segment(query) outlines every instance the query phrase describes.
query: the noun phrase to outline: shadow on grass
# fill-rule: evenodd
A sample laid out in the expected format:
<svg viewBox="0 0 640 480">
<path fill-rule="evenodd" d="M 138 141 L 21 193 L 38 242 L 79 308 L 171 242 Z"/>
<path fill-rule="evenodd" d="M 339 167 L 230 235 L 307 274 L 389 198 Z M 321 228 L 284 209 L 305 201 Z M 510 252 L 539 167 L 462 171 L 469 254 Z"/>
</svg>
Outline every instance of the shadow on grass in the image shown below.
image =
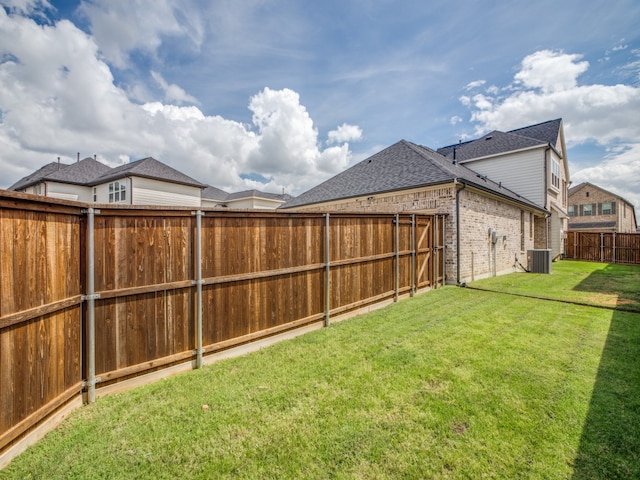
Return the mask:
<svg viewBox="0 0 640 480">
<path fill-rule="evenodd" d="M 584 292 L 592 292 L 596 297 L 600 294 L 605 294 L 612 293 L 617 295 L 617 303 L 610 306 L 615 306 L 621 309 L 628 309 L 640 312 L 640 266 L 632 265 L 621 265 L 609 264 L 601 269 L 595 270 L 586 278 L 573 288 L 574 290 Z M 594 304 L 602 303 L 595 298 Z"/>
<path fill-rule="evenodd" d="M 589 407 L 574 465 L 573 480 L 584 479 L 640 479 L 640 314 L 615 310 L 613 314 L 608 334 L 601 357 Z M 595 272 L 577 286 L 577 290 L 600 292 L 603 287 L 603 276 L 609 272 Z M 621 292 L 622 307 L 628 306 L 629 300 L 637 301 L 635 298 L 628 298 Z M 604 284 L 608 283 L 609 279 L 604 279 Z"/>
</svg>

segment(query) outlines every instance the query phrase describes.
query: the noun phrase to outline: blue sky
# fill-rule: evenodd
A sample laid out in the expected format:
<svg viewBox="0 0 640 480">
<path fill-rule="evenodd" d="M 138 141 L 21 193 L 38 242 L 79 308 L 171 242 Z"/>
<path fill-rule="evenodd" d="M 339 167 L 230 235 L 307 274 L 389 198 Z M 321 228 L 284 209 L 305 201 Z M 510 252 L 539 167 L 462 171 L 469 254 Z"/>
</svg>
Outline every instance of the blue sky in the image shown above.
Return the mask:
<svg viewBox="0 0 640 480">
<path fill-rule="evenodd" d="M 92 154 L 111 166 L 150 155 L 206 183 L 231 191 L 253 188 L 298 194 L 402 138 L 436 149 L 495 129 L 508 130 L 560 117 L 564 120 L 572 182 L 591 181 L 640 205 L 640 17 L 640 2 L 530 1 L 419 1 L 349 0 L 314 2 L 258 0 L 238 1 L 109 1 L 53 2 L 26 0 L 2 0 L 0 19 L 0 189 L 60 156 L 67 163 Z"/>
</svg>

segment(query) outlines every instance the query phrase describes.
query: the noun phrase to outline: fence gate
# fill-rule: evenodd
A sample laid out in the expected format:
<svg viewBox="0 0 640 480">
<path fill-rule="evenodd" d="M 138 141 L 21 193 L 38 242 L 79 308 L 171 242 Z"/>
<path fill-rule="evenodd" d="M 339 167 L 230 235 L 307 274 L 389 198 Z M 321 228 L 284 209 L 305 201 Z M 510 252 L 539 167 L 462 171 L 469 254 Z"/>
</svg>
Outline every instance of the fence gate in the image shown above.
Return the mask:
<svg viewBox="0 0 640 480">
<path fill-rule="evenodd" d="M 417 215 L 415 219 L 415 253 L 416 257 L 415 276 L 415 284 L 417 289 L 432 287 L 437 283 L 437 278 L 434 274 L 435 258 L 437 251 L 433 250 L 434 226 L 437 217 L 431 216 L 423 216 Z"/>
</svg>

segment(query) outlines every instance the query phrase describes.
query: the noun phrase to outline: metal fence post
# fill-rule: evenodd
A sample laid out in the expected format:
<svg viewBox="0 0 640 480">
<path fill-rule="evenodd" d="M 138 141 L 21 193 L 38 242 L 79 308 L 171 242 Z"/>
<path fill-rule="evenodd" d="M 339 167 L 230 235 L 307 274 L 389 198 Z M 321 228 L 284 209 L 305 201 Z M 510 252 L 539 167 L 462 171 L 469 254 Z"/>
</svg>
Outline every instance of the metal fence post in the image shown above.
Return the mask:
<svg viewBox="0 0 640 480">
<path fill-rule="evenodd" d="M 440 286 L 444 286 L 446 281 L 446 219 L 444 215 L 441 215 L 442 223 L 442 230 L 441 237 L 439 241 L 442 252 L 442 285 Z M 436 219 L 438 216 L 436 214 Z"/>
<path fill-rule="evenodd" d="M 326 212 L 325 217 L 325 309 L 324 326 L 327 327 L 330 325 L 330 289 L 331 285 L 330 278 L 330 214 Z"/>
<path fill-rule="evenodd" d="M 600 261 L 603 262 L 604 262 L 604 233 L 600 233 Z"/>
<path fill-rule="evenodd" d="M 201 219 L 204 214 L 202 211 L 195 212 L 196 218 L 196 264 L 195 268 L 196 278 L 196 330 L 197 334 L 196 343 L 196 368 L 202 368 L 203 362 L 203 349 L 202 314 L 203 309 L 202 296 L 202 286 L 203 282 L 202 277 L 202 223 Z"/>
<path fill-rule="evenodd" d="M 88 241 L 87 250 L 87 292 L 85 299 L 87 302 L 87 328 L 88 356 L 87 360 L 88 368 L 86 385 L 88 388 L 88 403 L 95 403 L 95 386 L 96 382 L 95 369 L 95 301 L 96 297 L 95 290 L 95 256 L 94 233 L 94 216 L 97 211 L 90 207 L 86 212 L 87 216 Z"/>
<path fill-rule="evenodd" d="M 438 275 L 440 272 L 440 264 L 439 266 L 440 258 L 440 226 L 438 220 L 438 215 L 434 215 L 433 218 L 434 243 L 433 248 L 436 257 L 433 262 L 433 268 L 434 272 L 433 279 L 434 280 L 433 285 L 437 290 L 438 286 Z"/>
<path fill-rule="evenodd" d="M 396 213 L 395 218 L 395 277 L 394 298 L 394 302 L 397 302 L 399 297 L 399 228 L 400 218 L 398 213 Z"/>
</svg>

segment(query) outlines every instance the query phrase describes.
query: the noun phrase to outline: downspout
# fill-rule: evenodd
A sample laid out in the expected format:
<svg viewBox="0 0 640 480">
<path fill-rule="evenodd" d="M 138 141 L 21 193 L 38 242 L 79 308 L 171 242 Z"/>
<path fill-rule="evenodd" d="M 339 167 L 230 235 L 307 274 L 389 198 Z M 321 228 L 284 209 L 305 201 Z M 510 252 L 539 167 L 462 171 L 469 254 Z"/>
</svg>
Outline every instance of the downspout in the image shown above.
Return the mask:
<svg viewBox="0 0 640 480">
<path fill-rule="evenodd" d="M 462 187 L 457 189 L 456 194 L 456 259 L 457 277 L 456 279 L 457 285 L 461 285 L 460 251 L 461 245 L 460 237 L 461 235 L 460 222 L 460 192 L 465 189 L 467 185 L 464 181 L 460 181 Z M 454 181 L 454 183 L 458 183 L 457 177 Z"/>
<path fill-rule="evenodd" d="M 547 144 L 544 153 L 544 208 L 549 212 L 551 211 L 549 206 L 548 195 L 548 167 L 550 160 L 549 152 L 551 148 L 550 144 Z M 549 231 L 550 225 L 549 218 L 552 214 L 546 214 L 545 217 L 544 229 L 545 241 L 545 248 L 550 248 L 549 243 Z"/>
</svg>

